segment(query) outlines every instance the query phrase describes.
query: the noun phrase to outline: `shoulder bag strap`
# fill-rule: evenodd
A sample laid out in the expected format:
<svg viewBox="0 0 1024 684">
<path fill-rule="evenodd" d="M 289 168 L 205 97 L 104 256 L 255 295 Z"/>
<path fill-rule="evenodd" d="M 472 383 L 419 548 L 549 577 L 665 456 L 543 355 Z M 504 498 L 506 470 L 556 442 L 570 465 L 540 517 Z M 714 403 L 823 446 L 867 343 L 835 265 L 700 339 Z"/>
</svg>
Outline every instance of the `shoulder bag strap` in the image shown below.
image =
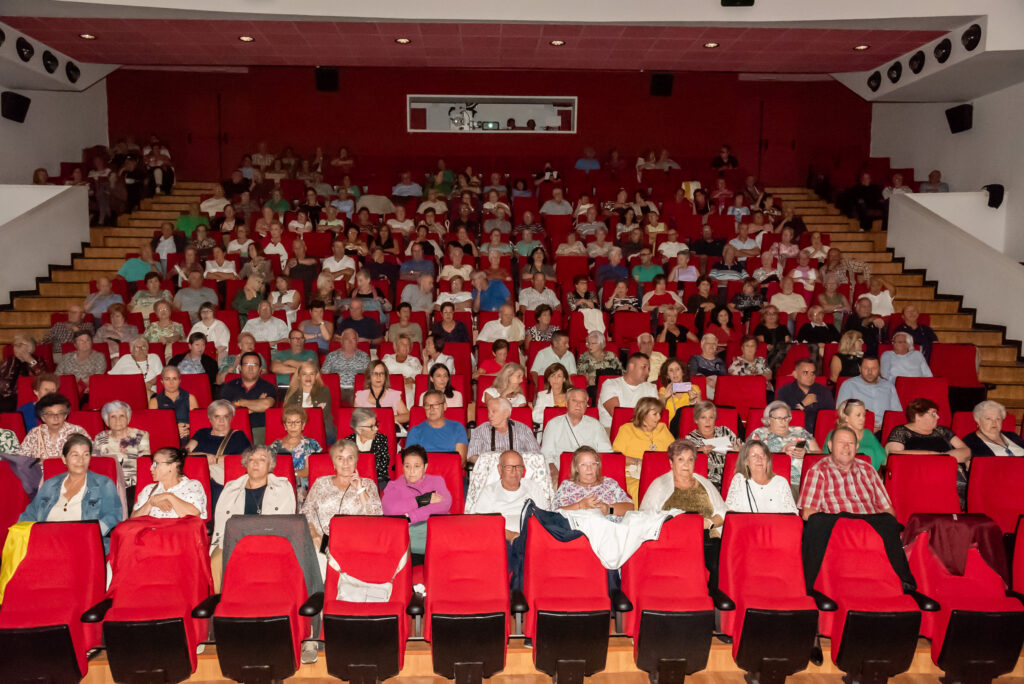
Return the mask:
<svg viewBox="0 0 1024 684">
<path fill-rule="evenodd" d="M 215 454 L 218 460 L 222 458 L 230 440 L 238 431 L 236 430 L 231 430 L 228 435 L 224 437 Z"/>
<path fill-rule="evenodd" d="M 758 509 L 754 500 L 752 494 L 748 478 L 744 478 L 744 482 L 747 496 L 748 500 L 748 504 L 750 508 L 750 512 L 757 513 Z"/>
</svg>

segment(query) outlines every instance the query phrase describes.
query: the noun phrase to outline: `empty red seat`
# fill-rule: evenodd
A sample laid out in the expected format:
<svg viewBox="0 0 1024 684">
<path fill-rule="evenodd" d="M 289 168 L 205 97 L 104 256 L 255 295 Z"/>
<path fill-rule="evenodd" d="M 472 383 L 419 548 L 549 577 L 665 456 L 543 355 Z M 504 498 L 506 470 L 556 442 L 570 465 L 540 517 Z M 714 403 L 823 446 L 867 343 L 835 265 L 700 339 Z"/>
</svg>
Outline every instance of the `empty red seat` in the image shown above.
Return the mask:
<svg viewBox="0 0 1024 684">
<path fill-rule="evenodd" d="M 751 409 L 765 406 L 767 382 L 765 376 L 742 376 L 726 375 L 718 378 L 716 385 L 715 402 L 716 406 L 731 406 L 736 408 L 742 416 Z"/>
<path fill-rule="evenodd" d="M 634 658 L 638 668 L 652 674 L 666 667 L 680 667 L 684 674 L 692 674 L 706 667 L 714 622 L 713 606 L 707 588 L 703 541 L 703 519 L 698 515 L 676 515 L 662 525 L 658 539 L 644 543 L 629 559 L 621 569 L 622 589 L 633 605 L 633 610 L 625 614 L 624 632 L 634 640 Z"/>
<path fill-rule="evenodd" d="M 19 441 L 23 440 L 26 434 L 24 419 L 21 413 L 17 412 L 11 412 L 7 413 L 0 413 L 0 429 L 12 430 Z"/>
<path fill-rule="evenodd" d="M 994 520 L 1005 534 L 1012 534 L 1016 528 L 1019 516 L 1024 513 L 1024 497 L 1020 496 L 1024 488 L 1024 459 L 1008 457 L 990 456 L 977 456 L 972 459 L 968 483 L 967 508 L 968 513 L 982 513 Z"/>
<path fill-rule="evenodd" d="M 176 418 L 174 411 L 169 409 L 138 409 L 133 411 L 130 422 L 131 427 L 146 431 L 149 435 L 150 448 L 153 453 L 163 447 L 179 447 L 180 441 Z"/>
<path fill-rule="evenodd" d="M 982 387 L 977 375 L 978 363 L 978 354 L 976 346 L 971 344 L 959 344 L 939 343 L 933 344 L 929 362 L 929 366 L 934 376 L 944 378 L 951 387 Z"/>
<path fill-rule="evenodd" d="M 82 427 L 93 439 L 100 432 L 106 430 L 106 426 L 103 422 L 100 410 L 93 410 L 89 409 L 79 410 L 72 409 L 68 414 L 67 422 Z"/>
<path fill-rule="evenodd" d="M 459 671 L 470 672 L 479 666 L 481 677 L 490 677 L 504 669 L 510 618 L 510 600 L 504 518 L 499 515 L 448 515 L 429 518 L 424 569 L 425 598 L 423 636 L 431 645 L 434 673 L 448 679 L 464 680 Z M 431 456 L 430 467 L 435 463 Z"/>
<path fill-rule="evenodd" d="M 613 346 L 620 348 L 627 348 L 636 341 L 638 334 L 651 332 L 651 314 L 639 312 L 619 312 L 613 317 L 611 333 Z"/>
<path fill-rule="evenodd" d="M 943 454 L 916 454 L 894 453 L 887 457 L 884 482 L 898 520 L 904 525 L 914 513 L 960 513 L 961 509 L 956 487 L 957 475 L 957 462 L 954 457 Z"/>
<path fill-rule="evenodd" d="M 29 530 L 25 554 L 6 584 L 0 613 L 0 682 L 77 682 L 88 673 L 87 652 L 101 643 L 100 625 L 83 623 L 80 616 L 104 597 L 105 585 L 104 550 L 98 522 L 75 522 L 34 523 Z"/>
<path fill-rule="evenodd" d="M 148 397 L 144 380 L 142 375 L 110 375 L 101 374 L 90 376 L 89 385 L 89 407 L 97 410 L 102 409 L 105 404 L 114 400 L 119 400 L 125 402 L 133 409 L 143 409 L 148 408 Z"/>
</svg>

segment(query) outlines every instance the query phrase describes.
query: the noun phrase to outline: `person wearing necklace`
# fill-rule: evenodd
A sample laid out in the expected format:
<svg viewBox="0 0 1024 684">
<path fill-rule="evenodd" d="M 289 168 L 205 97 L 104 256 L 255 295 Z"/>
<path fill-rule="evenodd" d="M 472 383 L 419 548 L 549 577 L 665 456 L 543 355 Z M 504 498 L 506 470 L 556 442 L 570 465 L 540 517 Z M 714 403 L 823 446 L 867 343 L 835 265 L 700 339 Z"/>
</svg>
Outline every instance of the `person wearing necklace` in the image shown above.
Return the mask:
<svg viewBox="0 0 1024 684">
<path fill-rule="evenodd" d="M 73 434 L 64 441 L 59 453 L 68 470 L 45 481 L 27 508 L 18 518 L 18 522 L 98 521 L 105 549 L 109 550 L 109 533 L 124 517 L 123 507 L 114 483 L 108 477 L 89 471 L 93 444 L 85 434 Z"/>
<path fill-rule="evenodd" d="M 329 450 L 335 472 L 334 476 L 322 476 L 315 480 L 300 511 L 307 519 L 315 548 L 320 548 L 324 535 L 328 533 L 331 518 L 336 515 L 382 515 L 382 507 L 376 484 L 369 479 L 359 477 L 356 467 L 360 456 L 356 443 L 348 439 L 336 442 Z"/>
<path fill-rule="evenodd" d="M 726 506 L 729 511 L 749 513 L 773 513 L 794 514 L 798 513 L 788 478 L 773 473 L 771 452 L 765 443 L 758 440 L 750 440 L 741 447 L 737 459 L 736 471 L 727 490 Z"/>
<path fill-rule="evenodd" d="M 646 451 L 664 451 L 675 439 L 665 424 L 661 422 L 663 405 L 657 398 L 643 397 L 636 405 L 632 421 L 621 426 L 613 441 L 613 450 L 626 455 L 626 477 L 627 491 L 634 502 L 639 503 L 638 490 L 642 460 Z"/>
<path fill-rule="evenodd" d="M 94 456 L 112 456 L 117 462 L 121 475 L 121 481 L 115 483 L 118 487 L 119 494 L 124 493 L 127 501 L 134 500 L 137 470 L 136 465 L 138 457 L 151 454 L 149 432 L 129 426 L 133 409 L 120 399 L 106 403 L 101 410 L 101 417 L 107 429 L 96 434 L 94 442 Z M 128 511 L 127 504 L 125 510 L 126 516 Z"/>
<path fill-rule="evenodd" d="M 240 515 L 287 515 L 296 513 L 296 495 L 288 479 L 273 474 L 276 465 L 277 457 L 273 450 L 263 445 L 249 447 L 242 454 L 242 464 L 246 471 L 245 475 L 226 483 L 216 504 L 214 519 L 214 531 L 211 540 L 211 569 L 213 574 L 215 591 L 219 591 L 222 576 L 223 546 L 226 523 L 232 517 Z"/>
<path fill-rule="evenodd" d="M 365 374 L 365 388 L 355 393 L 353 405 L 357 407 L 368 408 L 393 408 L 396 423 L 407 423 L 409 419 L 409 412 L 401 392 L 390 387 L 390 375 L 387 365 L 382 361 L 378 360 L 371 363 L 368 367 Z"/>
<path fill-rule="evenodd" d="M 973 415 L 978 429 L 963 438 L 964 444 L 970 448 L 972 454 L 976 456 L 990 455 L 995 456 L 1024 456 L 1024 441 L 1013 430 L 1002 430 L 1003 423 L 1007 415 L 1005 407 L 997 402 L 990 400 L 985 400 L 976 405 L 973 411 Z"/>
<path fill-rule="evenodd" d="M 148 405 L 149 409 L 168 409 L 174 411 L 178 428 L 179 438 L 184 442 L 189 437 L 190 417 L 190 412 L 198 407 L 197 399 L 185 390 L 180 388 L 181 376 L 179 369 L 175 366 L 166 366 L 160 374 L 162 391 L 155 393 L 150 397 Z"/>
<path fill-rule="evenodd" d="M 142 375 L 149 394 L 154 392 L 155 379 L 162 372 L 163 366 L 160 356 L 149 351 L 149 344 L 145 338 L 139 337 L 130 342 L 130 354 L 121 356 L 109 372 L 110 375 Z"/>
<path fill-rule="evenodd" d="M 270 446 L 271 451 L 279 456 L 291 456 L 298 486 L 303 492 L 308 490 L 308 455 L 322 451 L 322 447 L 317 441 L 303 434 L 308 422 L 308 416 L 305 410 L 299 406 L 290 406 L 283 409 L 281 420 L 286 432 L 285 436 L 274 441 Z"/>
<path fill-rule="evenodd" d="M 385 487 L 390 479 L 390 448 L 387 436 L 380 432 L 377 414 L 373 410 L 364 408 L 355 408 L 352 413 L 350 423 L 353 432 L 345 438 L 355 444 L 360 454 L 368 454 L 373 457 L 378 484 L 380 488 Z"/>
</svg>

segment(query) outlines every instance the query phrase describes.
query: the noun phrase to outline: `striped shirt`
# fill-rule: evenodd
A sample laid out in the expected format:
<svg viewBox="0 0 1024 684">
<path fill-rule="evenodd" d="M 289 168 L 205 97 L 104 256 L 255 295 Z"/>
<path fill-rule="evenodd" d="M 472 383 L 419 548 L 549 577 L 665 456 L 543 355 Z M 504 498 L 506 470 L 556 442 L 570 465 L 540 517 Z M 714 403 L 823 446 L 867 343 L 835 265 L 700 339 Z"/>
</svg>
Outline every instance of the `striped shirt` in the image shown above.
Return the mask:
<svg viewBox="0 0 1024 684">
<path fill-rule="evenodd" d="M 800 495 L 799 508 L 809 507 L 823 513 L 836 514 L 843 512 L 855 514 L 870 514 L 879 513 L 891 508 L 892 504 L 883 487 L 881 479 L 871 466 L 855 459 L 848 471 L 844 472 L 837 467 L 831 458 L 824 458 L 810 469 L 805 479 Z"/>
</svg>

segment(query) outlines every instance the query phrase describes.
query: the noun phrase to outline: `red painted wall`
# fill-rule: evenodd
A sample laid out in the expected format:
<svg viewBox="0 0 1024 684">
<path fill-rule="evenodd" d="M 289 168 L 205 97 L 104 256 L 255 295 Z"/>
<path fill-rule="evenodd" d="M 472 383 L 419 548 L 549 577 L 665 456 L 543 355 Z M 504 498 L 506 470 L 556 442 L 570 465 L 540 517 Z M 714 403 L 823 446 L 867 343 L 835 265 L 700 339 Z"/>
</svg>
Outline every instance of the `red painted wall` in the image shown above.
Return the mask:
<svg viewBox="0 0 1024 684">
<path fill-rule="evenodd" d="M 837 82 L 749 82 L 729 73 L 677 73 L 672 97 L 658 98 L 649 96 L 649 73 L 621 72 L 450 70 L 379 68 L 341 69 L 339 93 L 317 93 L 311 67 L 257 67 L 244 74 L 121 70 L 109 75 L 107 85 L 111 141 L 131 134 L 142 140 L 155 131 L 169 144 L 181 179 L 213 179 L 224 177 L 259 140 L 266 140 L 273 151 L 292 144 L 299 154 L 309 154 L 321 144 L 330 156 L 339 145 L 347 145 L 356 158 L 388 158 L 386 166 L 405 165 L 418 172 L 433 166 L 433 159 L 443 155 L 453 167 L 457 159 L 474 158 L 480 166 L 510 164 L 532 168 L 545 158 L 575 159 L 584 145 L 593 144 L 602 156 L 614 145 L 629 159 L 648 147 L 667 147 L 676 159 L 711 159 L 721 143 L 730 143 L 744 167 L 756 172 L 759 138 L 764 140 L 761 177 L 768 184 L 803 184 L 809 163 L 830 168 L 854 167 L 868 158 L 871 106 Z M 578 97 L 578 133 L 572 135 L 406 133 L 406 93 L 573 95 Z"/>
</svg>

